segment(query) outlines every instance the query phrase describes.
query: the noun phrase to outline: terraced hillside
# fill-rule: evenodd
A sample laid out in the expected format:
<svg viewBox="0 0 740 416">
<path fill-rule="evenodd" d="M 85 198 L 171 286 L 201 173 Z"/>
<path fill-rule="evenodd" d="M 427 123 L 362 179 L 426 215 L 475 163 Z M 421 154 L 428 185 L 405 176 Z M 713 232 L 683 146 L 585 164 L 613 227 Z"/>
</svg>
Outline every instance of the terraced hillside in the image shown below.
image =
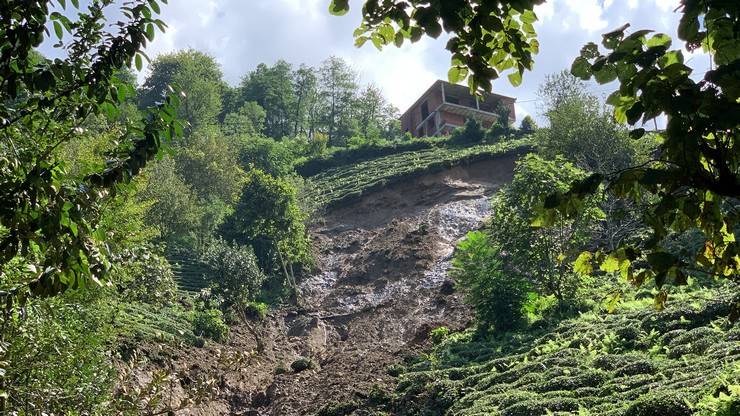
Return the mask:
<svg viewBox="0 0 740 416">
<path fill-rule="evenodd" d="M 366 194 L 398 182 L 421 174 L 432 173 L 455 166 L 494 158 L 512 154 L 523 153 L 530 149 L 532 141 L 531 137 L 526 137 L 501 143 L 463 147 L 440 147 L 399 153 L 324 171 L 307 179 L 305 198 L 321 208 L 357 199 Z"/>
<path fill-rule="evenodd" d="M 646 300 L 616 314 L 588 313 L 532 335 L 511 335 L 500 341 L 475 341 L 471 331 L 451 336 L 440 344 L 427 356 L 393 372 L 401 373 L 394 396 L 374 400 L 381 410 L 402 415 L 486 415 L 523 416 L 553 414 L 631 416 L 740 415 L 740 400 L 722 402 L 721 395 L 737 389 L 740 382 L 740 327 L 730 324 L 725 317 L 729 310 L 729 301 L 704 300 L 697 293 L 661 312 L 654 311 Z M 323 414 L 347 414 L 373 403 L 370 399 L 368 403 L 336 403 L 326 407 Z M 703 292 L 711 300 L 717 293 Z"/>
<path fill-rule="evenodd" d="M 207 274 L 207 269 L 202 263 L 183 254 L 174 254 L 167 257 L 171 266 L 179 291 L 187 293 L 195 293 L 208 286 L 208 281 L 204 278 Z"/>
</svg>

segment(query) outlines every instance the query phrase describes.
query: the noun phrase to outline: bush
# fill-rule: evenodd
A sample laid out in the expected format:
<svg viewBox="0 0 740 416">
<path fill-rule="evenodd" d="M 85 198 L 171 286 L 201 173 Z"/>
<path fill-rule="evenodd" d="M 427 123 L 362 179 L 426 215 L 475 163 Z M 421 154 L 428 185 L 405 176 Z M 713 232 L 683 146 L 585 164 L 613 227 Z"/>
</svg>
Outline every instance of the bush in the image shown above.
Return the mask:
<svg viewBox="0 0 740 416">
<path fill-rule="evenodd" d="M 482 142 L 485 136 L 485 132 L 479 123 L 474 119 L 468 119 L 463 128 L 454 130 L 450 138 L 450 142 L 456 144 L 463 144 L 478 143 Z"/>
<path fill-rule="evenodd" d="M 223 315 L 221 311 L 216 309 L 210 309 L 196 312 L 193 321 L 193 331 L 196 336 L 203 337 L 207 337 L 218 342 L 225 340 L 227 338 L 229 330 L 223 319 Z"/>
<path fill-rule="evenodd" d="M 268 305 L 262 302 L 248 302 L 245 307 L 245 315 L 250 318 L 254 319 L 263 320 L 267 315 L 268 309 Z"/>
<path fill-rule="evenodd" d="M 625 413 L 625 416 L 691 416 L 693 412 L 687 403 L 683 395 L 677 392 L 663 392 L 661 393 L 648 394 L 641 397 L 630 406 Z"/>
<path fill-rule="evenodd" d="M 170 265 L 164 257 L 156 253 L 153 248 L 145 246 L 127 250 L 114 257 L 115 268 L 111 279 L 120 285 L 125 299 L 159 305 L 174 302 L 176 298 L 177 288 Z"/>
<path fill-rule="evenodd" d="M 492 246 L 487 234 L 479 231 L 469 233 L 465 239 L 459 243 L 453 261 L 452 275 L 465 290 L 465 300 L 475 309 L 477 317 L 483 327 L 491 327 L 497 331 L 505 331 L 518 327 L 523 319 L 522 307 L 527 297 L 526 283 L 510 274 L 504 273 L 499 260 L 499 251 Z"/>
<path fill-rule="evenodd" d="M 266 278 L 258 266 L 256 258 L 251 247 L 237 244 L 229 244 L 222 240 L 216 240 L 208 244 L 201 254 L 201 259 L 208 266 L 212 283 L 211 294 L 222 298 L 224 311 L 233 308 L 238 312 L 243 313 L 252 299 L 258 294 Z"/>
<path fill-rule="evenodd" d="M 314 368 L 314 365 L 311 359 L 303 357 L 300 357 L 291 363 L 291 369 L 296 373 L 304 371 L 308 369 Z"/>
<path fill-rule="evenodd" d="M 430 333 L 430 338 L 433 344 L 437 345 L 444 341 L 448 337 L 450 333 L 449 329 L 443 326 L 433 329 Z"/>
</svg>

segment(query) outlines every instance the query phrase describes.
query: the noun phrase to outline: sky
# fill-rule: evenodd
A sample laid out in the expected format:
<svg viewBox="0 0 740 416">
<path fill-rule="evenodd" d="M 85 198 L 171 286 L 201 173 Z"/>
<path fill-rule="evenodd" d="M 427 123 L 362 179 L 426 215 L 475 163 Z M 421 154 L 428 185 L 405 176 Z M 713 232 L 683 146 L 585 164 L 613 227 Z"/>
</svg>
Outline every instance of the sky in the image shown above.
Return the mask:
<svg viewBox="0 0 740 416">
<path fill-rule="evenodd" d="M 351 12 L 343 17 L 331 16 L 328 11 L 329 0 L 170 0 L 168 5 L 163 5 L 161 18 L 170 26 L 164 35 L 160 33 L 146 51 L 150 57 L 187 48 L 192 48 L 208 53 L 218 61 L 228 82 L 235 86 L 243 75 L 254 69 L 260 63 L 272 64 L 281 58 L 296 65 L 303 63 L 316 66 L 331 55 L 342 57 L 358 72 L 363 83 L 373 83 L 380 87 L 388 100 L 403 112 L 437 79 L 446 79 L 450 58 L 449 53 L 444 49 L 445 39 L 427 39 L 398 48 L 390 46 L 378 51 L 369 41 L 363 48 L 355 48 L 352 33 L 360 22 L 361 0 L 350 0 Z M 505 77 L 494 82 L 494 92 L 518 98 L 516 110 L 519 121 L 528 113 L 540 121 L 536 91 L 547 75 L 568 68 L 584 44 L 591 41 L 599 42 L 602 34 L 630 22 L 632 30 L 649 28 L 675 37 L 679 14 L 674 12 L 679 0 L 550 0 L 535 9 L 539 19 L 536 25 L 540 46 L 533 71 L 526 73 L 522 85 L 513 88 Z M 708 56 L 698 53 L 687 57 L 688 65 L 703 73 L 709 65 Z M 614 86 L 599 86 L 588 85 L 594 95 L 603 96 L 614 90 Z M 139 75 L 140 82 L 147 76 L 145 68 Z"/>
</svg>

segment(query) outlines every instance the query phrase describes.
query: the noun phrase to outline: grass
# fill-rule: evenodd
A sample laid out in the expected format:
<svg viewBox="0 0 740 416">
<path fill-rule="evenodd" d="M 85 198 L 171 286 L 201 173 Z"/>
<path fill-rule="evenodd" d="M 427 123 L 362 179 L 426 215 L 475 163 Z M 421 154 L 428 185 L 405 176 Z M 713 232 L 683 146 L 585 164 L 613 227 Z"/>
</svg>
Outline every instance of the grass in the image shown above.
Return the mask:
<svg viewBox="0 0 740 416">
<path fill-rule="evenodd" d="M 383 410 L 402 415 L 500 415 L 504 416 L 557 414 L 625 416 L 678 416 L 694 414 L 706 399 L 712 400 L 728 388 L 740 385 L 740 328 L 727 322 L 730 300 L 703 300 L 707 293 L 694 294 L 662 311 L 651 308 L 648 300 L 633 303 L 613 314 L 589 312 L 541 330 L 504 335 L 499 339 L 479 340 L 473 330 L 451 335 L 428 354 L 407 363 L 399 373 L 397 387 L 392 399 L 382 405 Z M 733 397 L 735 405 L 740 407 L 740 397 Z"/>
<path fill-rule="evenodd" d="M 509 154 L 527 151 L 531 145 L 531 138 L 527 137 L 494 144 L 487 144 L 464 147 L 438 147 L 394 154 L 346 166 L 330 169 L 308 178 L 304 196 L 312 206 L 323 207 L 335 205 L 356 199 L 367 193 L 421 174 L 433 172 L 465 163 L 491 159 Z"/>
</svg>

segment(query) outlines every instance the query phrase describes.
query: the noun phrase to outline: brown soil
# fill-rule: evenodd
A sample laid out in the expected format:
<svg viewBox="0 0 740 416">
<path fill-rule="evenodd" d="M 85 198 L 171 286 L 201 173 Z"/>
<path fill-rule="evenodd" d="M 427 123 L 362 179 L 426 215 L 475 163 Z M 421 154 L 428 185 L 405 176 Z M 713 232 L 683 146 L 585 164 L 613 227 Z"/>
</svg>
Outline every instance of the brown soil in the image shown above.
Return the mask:
<svg viewBox="0 0 740 416">
<path fill-rule="evenodd" d="M 510 157 L 458 167 L 387 188 L 346 206 L 327 212 L 311 231 L 318 255 L 318 272 L 302 281 L 299 305 L 273 311 L 264 321 L 233 326 L 228 344 L 166 352 L 175 358 L 176 368 L 192 377 L 202 374 L 217 374 L 218 394 L 208 404 L 177 413 L 187 415 L 240 414 L 247 415 L 299 415 L 314 414 L 329 402 L 364 398 L 375 384 L 389 388 L 395 380 L 385 372 L 389 366 L 428 346 L 428 332 L 441 325 L 460 330 L 469 324 L 471 314 L 445 276 L 455 243 L 465 232 L 478 226 L 487 210 L 487 197 L 512 177 L 514 158 Z M 289 366 L 299 357 L 309 357 L 315 368 L 296 373 Z M 228 357 L 236 352 L 251 354 L 246 362 L 233 364 Z"/>
</svg>

